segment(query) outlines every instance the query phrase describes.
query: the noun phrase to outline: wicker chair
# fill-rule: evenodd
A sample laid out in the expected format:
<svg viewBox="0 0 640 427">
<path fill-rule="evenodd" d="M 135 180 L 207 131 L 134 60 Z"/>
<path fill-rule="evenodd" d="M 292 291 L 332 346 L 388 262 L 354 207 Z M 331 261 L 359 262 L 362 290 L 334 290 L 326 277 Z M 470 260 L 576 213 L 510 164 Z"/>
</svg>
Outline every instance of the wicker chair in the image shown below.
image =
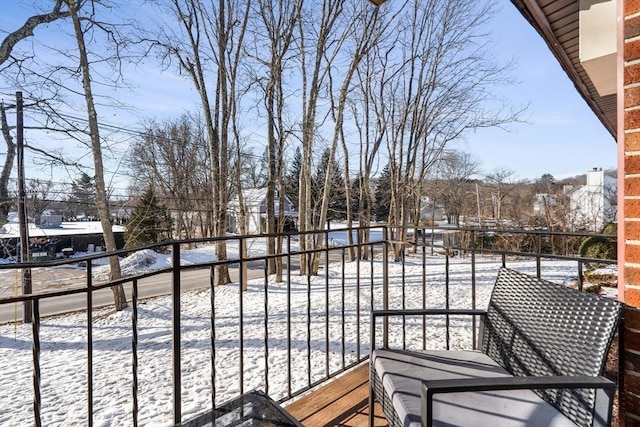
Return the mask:
<svg viewBox="0 0 640 427">
<path fill-rule="evenodd" d="M 381 404 L 389 425 L 395 427 L 422 426 L 498 425 L 541 426 L 560 425 L 605 426 L 610 424 L 614 383 L 601 376 L 623 306 L 616 301 L 584 293 L 507 269 L 501 268 L 487 310 L 385 310 L 372 312 L 372 350 L 370 368 L 370 408 L 375 397 Z M 375 324 L 378 317 L 418 315 L 446 315 L 480 315 L 479 339 L 480 350 L 407 351 L 382 348 L 375 349 Z M 373 411 L 370 411 L 370 426 L 373 422 Z"/>
</svg>

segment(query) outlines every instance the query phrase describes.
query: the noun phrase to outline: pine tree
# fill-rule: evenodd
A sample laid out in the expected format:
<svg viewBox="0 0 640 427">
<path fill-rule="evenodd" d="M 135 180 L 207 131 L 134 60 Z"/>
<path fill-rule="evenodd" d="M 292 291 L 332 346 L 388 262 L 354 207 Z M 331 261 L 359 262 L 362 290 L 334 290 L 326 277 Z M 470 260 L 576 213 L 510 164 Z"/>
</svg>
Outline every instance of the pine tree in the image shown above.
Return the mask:
<svg viewBox="0 0 640 427">
<path fill-rule="evenodd" d="M 391 173 L 388 165 L 384 167 L 384 168 L 376 186 L 375 193 L 375 201 L 372 212 L 376 217 L 376 221 L 387 221 L 389 215 L 391 195 Z"/>
<path fill-rule="evenodd" d="M 93 178 L 92 178 L 85 173 L 82 173 L 80 177 L 72 183 L 72 192 L 67 201 L 68 205 L 68 209 L 65 215 L 66 217 L 76 218 L 83 215 L 90 219 L 95 220 L 98 216 L 95 197 L 96 196 L 96 192 Z"/>
<path fill-rule="evenodd" d="M 172 239 L 172 221 L 167 209 L 164 205 L 159 204 L 153 188 L 149 187 L 145 192 L 137 205 L 133 210 L 125 232 L 126 247 L 130 248 L 137 247 Z"/>
<path fill-rule="evenodd" d="M 327 215 L 327 220 L 341 220 L 346 218 L 346 199 L 343 175 L 340 164 L 334 160 L 332 167 L 332 175 L 330 180 L 329 205 Z M 323 153 L 314 175 L 312 193 L 313 200 L 319 200 L 322 196 L 329 164 L 330 151 L 327 148 Z"/>
<path fill-rule="evenodd" d="M 364 210 L 364 206 L 360 206 L 360 200 L 361 182 L 362 178 L 360 174 L 351 181 L 351 212 L 353 221 L 359 219 L 359 213 Z"/>
<path fill-rule="evenodd" d="M 299 191 L 299 180 L 302 164 L 302 157 L 300 147 L 298 147 L 290 164 L 284 179 L 285 185 L 285 193 L 290 199 L 293 205 L 293 209 L 297 210 L 299 205 L 298 203 Z"/>
</svg>

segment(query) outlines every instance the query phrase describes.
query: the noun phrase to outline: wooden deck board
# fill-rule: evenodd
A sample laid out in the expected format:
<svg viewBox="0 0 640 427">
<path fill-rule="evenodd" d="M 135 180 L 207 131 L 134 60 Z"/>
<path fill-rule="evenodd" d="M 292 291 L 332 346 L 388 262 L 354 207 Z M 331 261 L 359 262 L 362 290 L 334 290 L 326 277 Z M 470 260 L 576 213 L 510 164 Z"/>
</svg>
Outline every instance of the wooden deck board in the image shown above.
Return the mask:
<svg viewBox="0 0 640 427">
<path fill-rule="evenodd" d="M 368 383 L 369 365 L 366 363 L 330 383 L 286 406 L 286 410 L 290 413 L 306 427 L 327 427 L 331 426 L 350 427 L 364 427 L 368 425 L 368 398 L 369 388 Z M 380 406 L 375 404 L 375 426 L 388 426 Z"/>
</svg>

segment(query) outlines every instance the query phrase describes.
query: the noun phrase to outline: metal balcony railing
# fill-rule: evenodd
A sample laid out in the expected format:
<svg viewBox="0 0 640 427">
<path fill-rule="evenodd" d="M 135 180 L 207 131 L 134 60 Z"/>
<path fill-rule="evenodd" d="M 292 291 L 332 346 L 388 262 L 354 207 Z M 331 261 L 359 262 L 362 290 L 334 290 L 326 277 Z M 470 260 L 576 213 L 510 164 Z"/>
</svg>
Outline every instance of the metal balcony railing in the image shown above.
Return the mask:
<svg viewBox="0 0 640 427">
<path fill-rule="evenodd" d="M 40 425 L 75 422 L 90 425 L 109 418 L 114 406 L 124 406 L 117 424 L 178 424 L 196 413 L 206 411 L 253 388 L 260 388 L 280 402 L 294 398 L 369 358 L 369 314 L 372 309 L 418 308 L 462 306 L 473 308 L 483 304 L 481 292 L 494 277 L 498 266 L 510 263 L 545 277 L 545 263 L 560 263 L 573 270 L 581 289 L 584 263 L 613 263 L 617 261 L 578 257 L 576 252 L 580 242 L 590 235 L 540 231 L 433 228 L 378 228 L 337 230 L 281 235 L 281 253 L 267 256 L 262 243 L 267 236 L 234 236 L 227 238 L 228 260 L 215 260 L 213 245 L 221 239 L 176 241 L 130 250 L 36 263 L 0 264 L 0 276 L 29 270 L 35 291 L 28 295 L 11 295 L 13 288 L 0 289 L 0 318 L 5 325 L 0 330 L 0 353 L 6 356 L 0 370 L 1 383 L 21 372 L 32 377 L 31 389 L 18 396 L 0 397 L 5 415 L 0 415 L 0 422 Z M 408 324 L 404 319 L 383 326 L 399 331 L 394 336 L 405 347 L 431 347 L 435 340 L 446 347 L 475 344 L 475 323 L 462 323 L 456 318 L 447 318 L 435 326 L 423 320 Z M 50 398 L 65 381 L 50 379 L 57 367 L 46 365 L 60 349 L 43 337 L 49 330 L 64 327 L 80 337 L 69 356 L 69 369 L 82 370 L 82 375 L 72 372 L 74 408 L 61 407 L 64 397 Z M 169 254 L 170 265 L 155 270 L 142 266 L 118 280 L 110 281 L 100 265 L 110 256 L 133 257 L 151 252 Z M 109 303 L 109 287 L 123 284 L 131 307 L 118 317 L 100 307 Z M 51 273 L 63 269 L 81 272 L 62 286 L 52 283 Z M 215 287 L 218 266 L 227 265 L 233 284 Z M 83 323 L 59 325 L 50 315 L 69 311 Z M 167 295 L 155 309 L 147 309 L 150 287 Z M 10 330 L 29 335 L 31 349 L 11 343 Z M 325 244 L 319 248 L 300 250 L 300 239 L 321 237 Z M 270 261 L 278 259 L 282 264 L 282 282 L 276 282 L 267 267 Z M 32 304 L 31 325 L 18 325 L 23 305 Z M 307 272 L 313 269 L 312 256 L 319 257 L 318 275 L 300 275 L 300 263 L 306 263 Z M 199 247 L 198 261 L 185 256 Z M 347 244 L 347 232 L 353 235 L 355 243 Z M 155 369 L 151 379 L 145 365 Z M 616 239 L 610 235 L 598 235 L 604 239 Z M 4 391 L 13 388 L 0 384 Z M 202 344 L 204 330 L 207 344 Z"/>
</svg>

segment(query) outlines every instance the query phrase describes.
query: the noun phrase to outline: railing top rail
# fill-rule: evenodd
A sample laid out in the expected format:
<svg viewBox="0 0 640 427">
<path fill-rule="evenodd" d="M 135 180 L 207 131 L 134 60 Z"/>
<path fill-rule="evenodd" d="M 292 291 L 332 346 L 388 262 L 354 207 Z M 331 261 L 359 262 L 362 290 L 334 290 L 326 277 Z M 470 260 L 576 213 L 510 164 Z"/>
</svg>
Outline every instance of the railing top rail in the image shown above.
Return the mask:
<svg viewBox="0 0 640 427">
<path fill-rule="evenodd" d="M 515 234 L 548 235 L 574 237 L 595 237 L 616 238 L 617 234 L 597 233 L 585 231 L 578 232 L 560 231 L 533 229 L 501 228 L 476 227 L 466 226 L 457 227 L 441 226 L 414 226 L 410 225 L 404 226 L 394 226 L 387 226 L 393 228 L 428 230 L 449 231 L 454 232 L 458 231 L 467 232 L 482 232 L 486 233 Z"/>
</svg>

